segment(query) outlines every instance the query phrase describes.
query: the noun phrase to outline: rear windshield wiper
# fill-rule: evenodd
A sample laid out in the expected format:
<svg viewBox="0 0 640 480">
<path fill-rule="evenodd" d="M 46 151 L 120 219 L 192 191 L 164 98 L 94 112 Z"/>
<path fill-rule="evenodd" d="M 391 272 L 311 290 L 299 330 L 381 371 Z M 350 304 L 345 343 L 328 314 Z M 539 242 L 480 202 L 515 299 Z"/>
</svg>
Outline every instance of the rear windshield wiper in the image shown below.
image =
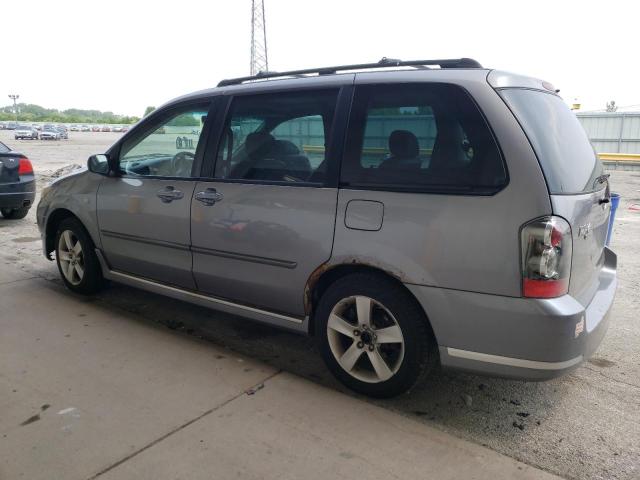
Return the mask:
<svg viewBox="0 0 640 480">
<path fill-rule="evenodd" d="M 594 187 L 596 184 L 608 182 L 608 180 L 610 176 L 610 174 L 604 174 L 600 175 L 594 179 L 593 183 Z"/>
</svg>

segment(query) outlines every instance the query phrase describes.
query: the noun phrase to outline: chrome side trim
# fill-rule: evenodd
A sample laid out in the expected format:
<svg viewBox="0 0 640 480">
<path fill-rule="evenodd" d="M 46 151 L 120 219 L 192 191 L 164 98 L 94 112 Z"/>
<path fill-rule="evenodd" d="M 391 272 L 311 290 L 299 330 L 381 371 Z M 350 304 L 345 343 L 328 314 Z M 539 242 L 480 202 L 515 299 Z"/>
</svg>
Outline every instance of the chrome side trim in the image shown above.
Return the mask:
<svg viewBox="0 0 640 480">
<path fill-rule="evenodd" d="M 562 370 L 573 366 L 583 361 L 583 355 L 561 362 L 551 362 L 537 361 L 508 357 L 494 355 L 470 351 L 447 347 L 447 353 L 451 356 L 476 361 L 529 369 L 548 370 Z"/>
<path fill-rule="evenodd" d="M 144 290 L 213 309 L 236 315 L 250 318 L 254 320 L 302 333 L 308 333 L 308 316 L 300 318 L 290 316 L 236 303 L 215 297 L 205 295 L 176 287 L 167 285 L 151 280 L 110 269 L 101 251 L 96 248 L 96 252 L 102 269 L 103 275 L 106 279 Z"/>
<path fill-rule="evenodd" d="M 194 253 L 198 253 L 243 261 L 268 265 L 291 269 L 295 268 L 297 266 L 297 262 L 275 259 L 270 258 L 230 252 L 225 251 L 192 246 L 190 250 Z"/>
<path fill-rule="evenodd" d="M 158 246 L 209 255 L 249 262 L 269 265 L 289 269 L 293 269 L 297 266 L 297 262 L 270 258 L 250 255 L 192 246 L 171 242 L 162 241 L 134 235 L 126 234 L 104 230 L 100 230 L 103 236 L 108 237 L 137 242 L 145 244 Z"/>
<path fill-rule="evenodd" d="M 101 230 L 101 234 L 106 237 L 110 237 L 125 240 L 133 241 L 146 244 L 159 246 L 181 250 L 188 251 L 190 247 L 187 245 L 171 242 L 162 241 L 139 236 L 126 234 L 104 230 Z"/>
</svg>

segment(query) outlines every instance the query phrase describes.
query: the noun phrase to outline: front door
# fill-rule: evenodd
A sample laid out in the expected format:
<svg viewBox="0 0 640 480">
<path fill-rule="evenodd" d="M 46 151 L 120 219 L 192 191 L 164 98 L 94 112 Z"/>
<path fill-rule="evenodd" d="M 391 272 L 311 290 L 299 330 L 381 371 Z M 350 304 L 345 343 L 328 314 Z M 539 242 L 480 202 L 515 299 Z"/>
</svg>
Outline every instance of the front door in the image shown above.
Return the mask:
<svg viewBox="0 0 640 480">
<path fill-rule="evenodd" d="M 304 315 L 304 291 L 307 280 L 313 271 L 330 257 L 333 241 L 337 195 L 336 185 L 329 186 L 329 177 L 335 164 L 329 138 L 335 116 L 338 89 L 307 92 L 272 93 L 238 96 L 233 99 L 223 128 L 212 181 L 197 182 L 192 205 L 192 234 L 193 272 L 198 287 L 202 292 L 260 308 L 300 316 Z"/>
<path fill-rule="evenodd" d="M 195 177 L 198 173 L 203 147 L 201 140 L 209 105 L 189 105 L 158 114 L 158 120 L 139 126 L 142 130 L 124 142 L 118 155 L 120 175 L 112 177 L 105 177 L 98 190 L 97 204 L 98 220 L 104 255 L 111 268 L 115 270 L 182 287 L 195 289 L 191 268 L 192 261 L 190 249 L 190 205 L 195 185 Z"/>
</svg>

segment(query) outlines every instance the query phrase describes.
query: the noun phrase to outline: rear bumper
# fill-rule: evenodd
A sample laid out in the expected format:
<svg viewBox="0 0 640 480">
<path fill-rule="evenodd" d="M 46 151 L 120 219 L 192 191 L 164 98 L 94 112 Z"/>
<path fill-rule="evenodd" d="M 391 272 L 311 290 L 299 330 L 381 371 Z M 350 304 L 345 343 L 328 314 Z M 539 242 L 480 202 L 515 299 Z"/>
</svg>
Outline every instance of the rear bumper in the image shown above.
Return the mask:
<svg viewBox="0 0 640 480">
<path fill-rule="evenodd" d="M 565 374 L 578 366 L 595 352 L 608 329 L 610 312 L 613 302 L 617 285 L 616 272 L 616 256 L 608 247 L 605 251 L 605 263 L 599 275 L 597 291 L 586 305 L 569 295 L 551 299 L 533 299 L 506 297 L 412 285 L 407 285 L 422 305 L 430 320 L 439 346 L 442 367 L 495 376 L 527 380 L 545 380 Z"/>
<path fill-rule="evenodd" d="M 35 190 L 35 182 L 21 182 L 21 183 L 5 185 L 0 185 L 0 208 L 23 208 L 32 206 L 36 195 Z"/>
</svg>

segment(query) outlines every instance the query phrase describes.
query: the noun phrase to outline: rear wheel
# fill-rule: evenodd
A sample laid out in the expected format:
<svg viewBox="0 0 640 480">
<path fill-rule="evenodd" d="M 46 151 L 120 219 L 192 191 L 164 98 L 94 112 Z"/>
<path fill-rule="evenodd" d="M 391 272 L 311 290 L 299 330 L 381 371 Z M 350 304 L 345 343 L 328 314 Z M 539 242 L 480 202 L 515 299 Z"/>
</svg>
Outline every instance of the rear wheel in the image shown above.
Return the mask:
<svg viewBox="0 0 640 480">
<path fill-rule="evenodd" d="M 0 212 L 4 218 L 9 219 L 21 219 L 25 218 L 29 211 L 29 207 L 24 208 L 20 208 L 14 209 L 4 208 L 0 209 Z"/>
<path fill-rule="evenodd" d="M 101 269 L 92 240 L 80 222 L 74 218 L 67 218 L 60 223 L 57 230 L 55 239 L 56 255 L 56 260 L 60 274 L 66 286 L 72 291 L 83 294 L 94 294 L 103 287 L 103 279 Z"/>
<path fill-rule="evenodd" d="M 430 371 L 436 360 L 434 344 L 425 316 L 416 301 L 398 284 L 382 276 L 367 274 L 353 274 L 339 280 L 329 287 L 320 300 L 316 313 L 317 336 L 320 340 L 323 357 L 328 367 L 341 382 L 354 391 L 376 397 L 390 397 L 405 392 Z"/>
</svg>

